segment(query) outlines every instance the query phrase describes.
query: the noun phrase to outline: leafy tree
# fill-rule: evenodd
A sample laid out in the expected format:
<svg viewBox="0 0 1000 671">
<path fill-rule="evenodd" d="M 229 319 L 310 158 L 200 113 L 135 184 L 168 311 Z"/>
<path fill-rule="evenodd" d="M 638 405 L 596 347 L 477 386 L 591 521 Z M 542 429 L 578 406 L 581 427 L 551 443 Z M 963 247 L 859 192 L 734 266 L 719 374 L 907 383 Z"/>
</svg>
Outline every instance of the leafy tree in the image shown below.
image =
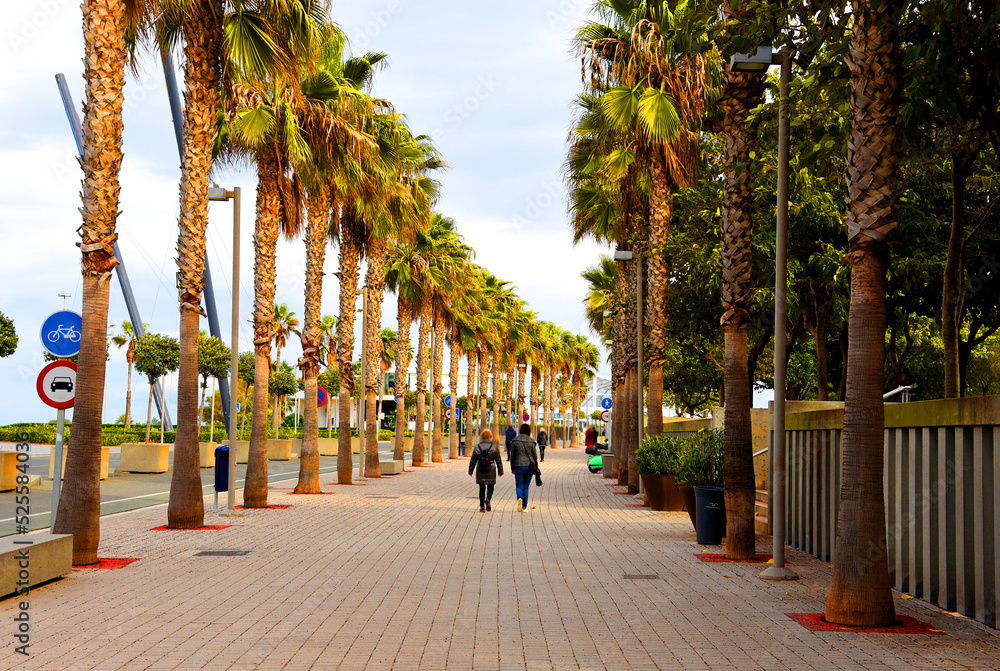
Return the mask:
<svg viewBox="0 0 1000 671">
<path fill-rule="evenodd" d="M 18 342 L 18 338 L 12 321 L 4 313 L 0 312 L 0 358 L 4 358 L 13 354 L 16 349 Z"/>
<path fill-rule="evenodd" d="M 198 371 L 202 378 L 202 397 L 200 407 L 205 408 L 205 395 L 209 376 L 218 379 L 226 378 L 229 374 L 231 359 L 231 350 L 220 340 L 213 336 L 209 336 L 201 330 L 198 345 Z"/>
<path fill-rule="evenodd" d="M 287 396 L 295 394 L 298 389 L 296 377 L 291 368 L 285 363 L 280 369 L 271 373 L 268 384 L 268 393 L 275 398 L 275 404 L 274 406 L 276 410 L 284 408 L 284 400 Z M 278 429 L 276 427 L 276 438 Z"/>
<path fill-rule="evenodd" d="M 177 339 L 165 335 L 148 332 L 136 341 L 136 369 L 141 373 L 147 376 L 150 388 L 147 412 L 147 423 L 145 440 L 148 444 L 150 438 L 151 414 L 153 391 L 153 386 L 157 380 L 169 372 L 177 371 L 180 361 L 180 346 Z M 161 424 L 161 441 L 163 429 Z"/>
</svg>

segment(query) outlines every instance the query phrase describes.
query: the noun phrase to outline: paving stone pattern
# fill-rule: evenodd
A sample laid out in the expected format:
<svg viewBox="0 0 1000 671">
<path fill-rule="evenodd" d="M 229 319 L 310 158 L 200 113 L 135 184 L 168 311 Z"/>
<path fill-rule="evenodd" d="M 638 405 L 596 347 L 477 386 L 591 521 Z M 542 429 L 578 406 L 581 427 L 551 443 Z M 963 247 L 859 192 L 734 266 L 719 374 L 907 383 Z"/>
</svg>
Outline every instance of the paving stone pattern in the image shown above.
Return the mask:
<svg viewBox="0 0 1000 671">
<path fill-rule="evenodd" d="M 232 524 L 221 531 L 150 532 L 166 521 L 165 505 L 102 518 L 101 557 L 142 557 L 126 569 L 81 571 L 31 592 L 31 657 L 13 651 L 15 599 L 0 601 L 1 669 L 70 669 L 424 669 L 428 670 L 619 669 L 990 669 L 1000 668 L 1000 639 L 996 631 L 914 600 L 896 600 L 897 611 L 932 623 L 944 636 L 809 633 L 783 613 L 823 611 L 831 566 L 791 549 L 788 560 L 803 580 L 775 585 L 756 578 L 762 566 L 701 562 L 686 513 L 659 513 L 633 507 L 598 475 L 589 474 L 582 450 L 548 450 L 542 489 L 532 486 L 528 512 L 516 513 L 511 475 L 499 479 L 491 513 L 479 513 L 476 487 L 462 459 L 352 486 L 335 486 L 332 474 L 320 477 L 331 496 L 289 496 L 293 482 L 272 483 L 268 502 L 294 506 L 283 510 L 245 510 L 240 518 L 208 512 L 205 524 Z M 193 556 L 201 550 L 250 550 L 246 556 Z"/>
</svg>

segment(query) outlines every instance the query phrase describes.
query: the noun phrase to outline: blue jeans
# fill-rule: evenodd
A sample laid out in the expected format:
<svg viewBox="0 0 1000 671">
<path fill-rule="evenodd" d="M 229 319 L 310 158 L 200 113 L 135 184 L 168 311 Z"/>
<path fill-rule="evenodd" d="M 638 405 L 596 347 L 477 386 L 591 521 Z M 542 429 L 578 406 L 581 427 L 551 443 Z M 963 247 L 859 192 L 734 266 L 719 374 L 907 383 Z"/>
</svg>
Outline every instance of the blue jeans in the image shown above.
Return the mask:
<svg viewBox="0 0 1000 671">
<path fill-rule="evenodd" d="M 528 502 L 528 494 L 532 476 L 531 466 L 515 466 L 513 470 L 515 479 L 516 491 L 517 498 L 521 499 L 524 506 L 526 507 Z"/>
</svg>

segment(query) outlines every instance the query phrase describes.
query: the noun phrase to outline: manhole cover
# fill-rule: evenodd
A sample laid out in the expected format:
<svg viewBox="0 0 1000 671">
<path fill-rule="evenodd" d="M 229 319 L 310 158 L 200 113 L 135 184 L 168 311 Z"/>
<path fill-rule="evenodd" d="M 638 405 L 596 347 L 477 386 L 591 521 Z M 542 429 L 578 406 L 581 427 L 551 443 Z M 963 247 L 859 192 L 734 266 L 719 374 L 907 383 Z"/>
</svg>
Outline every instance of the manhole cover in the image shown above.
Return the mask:
<svg viewBox="0 0 1000 671">
<path fill-rule="evenodd" d="M 199 557 L 223 557 L 244 556 L 249 554 L 250 550 L 206 550 L 197 552 L 192 556 Z"/>
<path fill-rule="evenodd" d="M 659 576 L 655 574 L 623 574 L 623 578 L 629 580 L 652 580 L 659 579 Z"/>
</svg>

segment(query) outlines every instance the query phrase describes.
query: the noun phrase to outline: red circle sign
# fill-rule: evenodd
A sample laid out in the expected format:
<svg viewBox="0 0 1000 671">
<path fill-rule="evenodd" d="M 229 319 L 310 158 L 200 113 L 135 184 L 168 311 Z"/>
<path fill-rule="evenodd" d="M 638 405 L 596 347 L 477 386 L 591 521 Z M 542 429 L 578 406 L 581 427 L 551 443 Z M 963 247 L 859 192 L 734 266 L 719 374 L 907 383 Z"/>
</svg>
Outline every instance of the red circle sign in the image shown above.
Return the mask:
<svg viewBox="0 0 1000 671">
<path fill-rule="evenodd" d="M 328 394 L 324 387 L 317 385 L 317 407 L 323 407 L 328 401 Z"/>
<path fill-rule="evenodd" d="M 75 399 L 77 364 L 67 361 L 54 361 L 45 366 L 39 374 L 36 383 L 36 389 L 39 396 L 46 405 L 58 409 L 66 409 L 74 406 Z"/>
<path fill-rule="evenodd" d="M 601 420 L 606 423 L 608 423 L 611 419 L 611 411 L 609 410 L 604 410 L 601 414 Z"/>
<path fill-rule="evenodd" d="M 523 422 L 527 422 L 530 420 L 530 416 L 529 413 L 524 413 L 522 416 L 522 420 Z"/>
</svg>

